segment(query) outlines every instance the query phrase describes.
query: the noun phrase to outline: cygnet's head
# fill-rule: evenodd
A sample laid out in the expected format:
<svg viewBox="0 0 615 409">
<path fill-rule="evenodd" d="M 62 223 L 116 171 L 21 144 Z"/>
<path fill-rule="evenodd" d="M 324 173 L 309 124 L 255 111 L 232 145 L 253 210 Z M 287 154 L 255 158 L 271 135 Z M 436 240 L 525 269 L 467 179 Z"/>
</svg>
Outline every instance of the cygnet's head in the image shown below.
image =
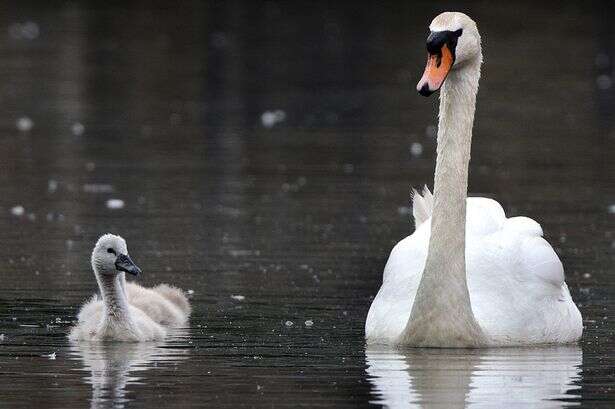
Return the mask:
<svg viewBox="0 0 615 409">
<path fill-rule="evenodd" d="M 426 43 L 428 55 L 426 67 L 423 75 L 417 85 L 417 91 L 424 96 L 430 95 L 441 87 L 450 71 L 460 69 L 472 61 L 476 62 L 480 65 L 482 61 L 481 46 L 481 39 L 475 22 L 465 14 L 458 12 L 445 12 L 435 17 L 430 26 L 430 32 Z"/>
<path fill-rule="evenodd" d="M 136 276 L 141 273 L 140 269 L 131 259 L 128 254 L 127 246 L 125 240 L 119 236 L 111 234 L 105 234 L 99 238 L 93 250 L 91 258 L 92 266 L 95 272 L 104 275 L 115 275 L 121 272 L 125 272 Z"/>
</svg>

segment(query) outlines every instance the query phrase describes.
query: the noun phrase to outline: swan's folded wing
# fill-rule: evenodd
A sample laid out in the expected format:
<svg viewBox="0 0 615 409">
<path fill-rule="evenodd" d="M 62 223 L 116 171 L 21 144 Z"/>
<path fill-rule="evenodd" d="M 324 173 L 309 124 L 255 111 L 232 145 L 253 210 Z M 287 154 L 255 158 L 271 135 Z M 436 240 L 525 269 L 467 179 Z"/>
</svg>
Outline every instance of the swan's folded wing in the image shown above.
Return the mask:
<svg viewBox="0 0 615 409">
<path fill-rule="evenodd" d="M 468 237 L 475 236 L 483 236 L 501 230 L 506 220 L 504 210 L 498 202 L 492 199 L 481 197 L 469 197 L 467 201 L 466 233 Z"/>
<path fill-rule="evenodd" d="M 557 255 L 549 243 L 541 237 L 529 237 L 521 241 L 520 249 L 522 270 L 540 279 L 544 282 L 552 285 L 557 289 L 561 288 L 565 280 L 563 266 Z"/>
<path fill-rule="evenodd" d="M 392 250 L 384 270 L 383 281 L 378 293 L 372 303 L 366 321 L 366 338 L 369 343 L 394 343 L 404 330 L 408 320 L 425 263 L 429 233 L 430 223 L 428 222 L 419 226 L 415 232 L 398 243 Z"/>
<path fill-rule="evenodd" d="M 152 290 L 158 293 L 165 298 L 178 307 L 186 316 L 186 317 L 190 315 L 191 311 L 191 307 L 188 299 L 185 292 L 179 288 L 166 284 L 160 284 L 152 288 Z"/>
<path fill-rule="evenodd" d="M 513 240 L 510 241 L 517 243 L 517 270 L 519 274 L 527 276 L 529 278 L 538 278 L 541 282 L 551 284 L 555 289 L 559 290 L 564 283 L 564 272 L 562 263 L 550 244 L 542 237 L 543 233 L 541 226 L 535 221 L 527 217 L 514 217 L 506 220 L 503 227 L 503 233 Z"/>
</svg>

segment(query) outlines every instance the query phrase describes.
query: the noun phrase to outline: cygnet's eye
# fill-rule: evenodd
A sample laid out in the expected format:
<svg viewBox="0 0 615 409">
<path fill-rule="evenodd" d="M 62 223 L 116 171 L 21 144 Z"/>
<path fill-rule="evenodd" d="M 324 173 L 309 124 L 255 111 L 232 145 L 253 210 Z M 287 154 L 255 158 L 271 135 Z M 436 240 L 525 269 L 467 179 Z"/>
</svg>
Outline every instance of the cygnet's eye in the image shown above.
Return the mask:
<svg viewBox="0 0 615 409">
<path fill-rule="evenodd" d="M 116 255 L 116 251 L 112 248 L 108 248 L 107 251 L 108 253 L 112 253 L 112 254 Z"/>
</svg>

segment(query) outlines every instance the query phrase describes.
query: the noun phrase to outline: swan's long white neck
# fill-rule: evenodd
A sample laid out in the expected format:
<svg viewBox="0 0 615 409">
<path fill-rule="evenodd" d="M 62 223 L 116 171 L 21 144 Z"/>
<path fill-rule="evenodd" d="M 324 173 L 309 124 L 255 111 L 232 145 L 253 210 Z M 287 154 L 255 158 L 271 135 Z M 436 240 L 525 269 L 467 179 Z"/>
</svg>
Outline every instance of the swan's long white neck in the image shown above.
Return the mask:
<svg viewBox="0 0 615 409">
<path fill-rule="evenodd" d="M 437 156 L 434 186 L 434 204 L 431 222 L 431 232 L 426 263 L 404 335 L 404 345 L 443 347 L 466 347 L 479 346 L 484 343 L 484 336 L 473 315 L 466 278 L 465 241 L 466 201 L 472 132 L 481 61 L 480 54 L 476 60 L 468 61 L 461 67 L 451 70 L 441 89 L 437 146 Z"/>
<path fill-rule="evenodd" d="M 94 266 L 95 273 L 103 301 L 104 308 L 103 321 L 107 323 L 120 324 L 122 325 L 131 323 L 131 318 L 129 312 L 129 305 L 125 288 L 125 273 L 111 274 L 101 274 L 98 270 L 96 266 Z"/>
</svg>

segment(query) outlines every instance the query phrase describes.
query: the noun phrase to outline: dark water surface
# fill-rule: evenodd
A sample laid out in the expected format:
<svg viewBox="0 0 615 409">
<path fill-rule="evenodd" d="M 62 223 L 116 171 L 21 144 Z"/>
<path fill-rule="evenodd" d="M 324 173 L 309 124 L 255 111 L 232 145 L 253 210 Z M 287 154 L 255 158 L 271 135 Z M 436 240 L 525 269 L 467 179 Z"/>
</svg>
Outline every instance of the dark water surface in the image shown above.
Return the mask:
<svg viewBox="0 0 615 409">
<path fill-rule="evenodd" d="M 421 99 L 413 89 L 424 65 L 424 43 L 430 19 L 445 8 L 458 8 L 454 2 L 344 3 L 220 2 L 169 5 L 140 2 L 120 8 L 67 2 L 44 6 L 32 3 L 5 4 L 0 15 L 0 335 L 0 408 L 153 407 L 279 408 L 430 407 L 613 407 L 615 403 L 615 165 L 614 90 L 611 83 L 615 14 L 608 2 L 522 2 L 512 6 L 478 1 L 466 9 L 479 23 L 484 42 L 485 63 L 478 101 L 469 191 L 498 199 L 509 215 L 528 215 L 538 220 L 564 262 L 569 287 L 584 316 L 586 330 L 580 346 L 478 351 L 364 350 L 363 327 L 369 304 L 379 288 L 383 266 L 393 245 L 412 231 L 408 211 L 410 187 L 433 182 L 437 98 Z M 125 236 L 134 260 L 144 269 L 143 284 L 169 282 L 191 291 L 194 310 L 190 328 L 159 345 L 71 345 L 65 337 L 80 305 L 96 288 L 88 257 L 97 237 L 108 230 Z M 123 208 L 109 209 L 108 199 L 122 199 Z"/>
</svg>

